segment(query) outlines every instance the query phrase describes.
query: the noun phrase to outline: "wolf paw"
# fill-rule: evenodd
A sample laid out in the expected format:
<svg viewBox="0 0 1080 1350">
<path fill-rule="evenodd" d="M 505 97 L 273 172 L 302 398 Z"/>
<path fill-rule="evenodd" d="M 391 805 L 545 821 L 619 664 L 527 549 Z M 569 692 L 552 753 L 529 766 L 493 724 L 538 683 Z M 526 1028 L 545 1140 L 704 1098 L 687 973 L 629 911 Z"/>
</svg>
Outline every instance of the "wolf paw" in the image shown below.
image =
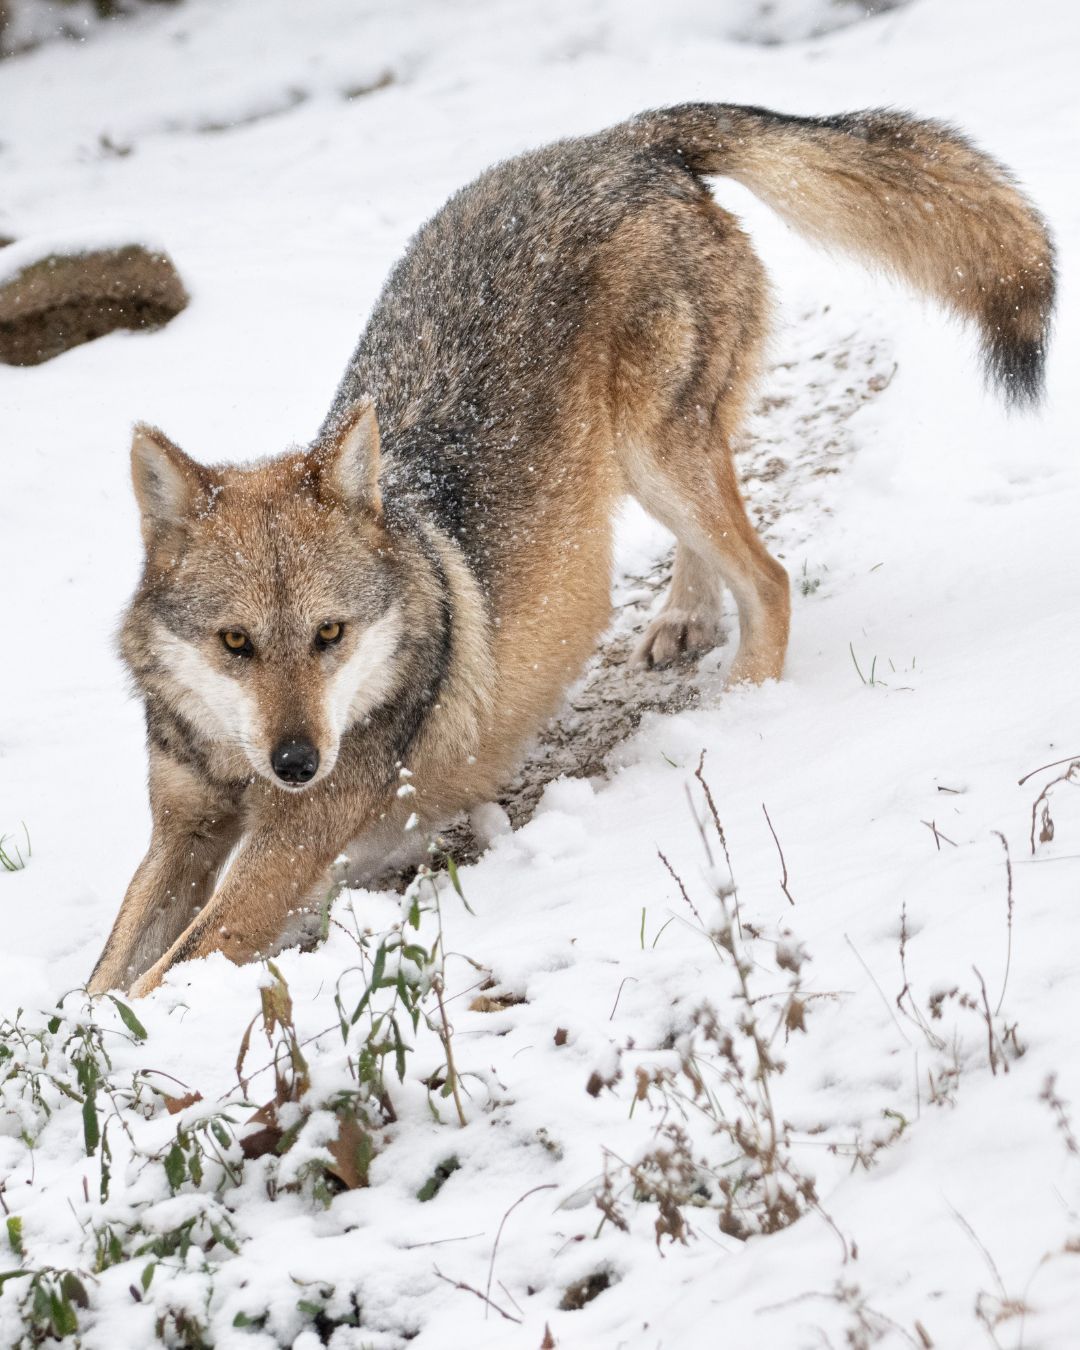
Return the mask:
<svg viewBox="0 0 1080 1350">
<path fill-rule="evenodd" d="M 721 644 L 727 637 L 721 624 L 715 616 L 673 609 L 664 611 L 652 621 L 632 655 L 633 663 L 650 668 L 662 667 L 677 661 L 693 658 Z"/>
</svg>

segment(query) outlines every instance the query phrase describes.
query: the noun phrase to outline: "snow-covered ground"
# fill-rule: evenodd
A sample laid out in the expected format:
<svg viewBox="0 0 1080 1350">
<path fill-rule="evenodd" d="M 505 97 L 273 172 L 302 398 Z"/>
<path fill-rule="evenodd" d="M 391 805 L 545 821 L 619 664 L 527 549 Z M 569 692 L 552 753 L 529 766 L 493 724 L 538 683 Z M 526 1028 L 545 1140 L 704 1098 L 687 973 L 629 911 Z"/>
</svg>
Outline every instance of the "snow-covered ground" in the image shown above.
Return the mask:
<svg viewBox="0 0 1080 1350">
<path fill-rule="evenodd" d="M 189 309 L 159 334 L 110 336 L 33 369 L 0 368 L 0 645 L 0 832 L 30 860 L 0 878 L 0 1015 L 42 1035 L 27 1047 L 3 1027 L 0 1075 L 35 1066 L 96 1100 L 112 1162 L 104 1201 L 100 1142 L 86 1155 L 86 1110 L 44 1077 L 10 1076 L 0 1089 L 0 1193 L 10 1250 L 0 1302 L 0 1345 L 75 1315 L 83 1346 L 352 1347 L 541 1347 L 1075 1346 L 1080 1315 L 1080 792 L 1067 780 L 1049 788 L 1050 840 L 1034 799 L 1067 765 L 1020 777 L 1080 751 L 1075 685 L 1080 656 L 1078 321 L 1071 280 L 1080 231 L 1077 7 L 1063 1 L 925 0 L 852 24 L 850 6 L 679 1 L 665 5 L 477 0 L 467 4 L 188 0 L 0 64 L 0 236 L 148 237 L 168 247 L 193 295 Z M 145 1040 L 107 1002 L 94 1012 L 113 1066 L 88 1095 L 82 995 L 47 1029 L 56 999 L 85 980 L 148 836 L 140 710 L 127 697 L 111 634 L 139 567 L 138 527 L 126 469 L 130 422 L 146 417 L 204 460 L 259 456 L 312 436 L 381 281 L 414 229 L 452 190 L 493 160 L 655 104 L 718 98 L 817 113 L 888 103 L 956 121 L 1016 171 L 1051 223 L 1061 249 L 1062 299 L 1043 415 L 1007 418 L 981 389 L 972 339 L 920 303 L 801 243 L 740 188 L 719 181 L 716 195 L 743 216 L 773 275 L 779 308 L 774 363 L 745 462 L 749 493 L 794 581 L 794 628 L 782 684 L 721 694 L 730 644 L 701 663 L 696 707 L 646 717 L 597 778 L 553 781 L 532 819 L 459 874 L 469 909 L 441 882 L 447 1014 L 465 1124 L 439 1088 L 446 1053 L 423 1019 L 401 1083 L 386 1065 L 395 1120 L 379 1132 L 368 1187 L 320 1198 L 318 1162 L 339 1126 L 328 1108 L 308 1114 L 293 1149 L 242 1163 L 231 1130 L 275 1094 L 259 1018 L 239 1090 L 236 1055 L 269 973 L 216 959 L 183 968 L 137 1009 Z M 354 1088 L 360 1019 L 344 1044 L 334 1000 L 355 1007 L 378 936 L 402 918 L 398 896 L 350 892 L 338 899 L 324 946 L 280 958 L 317 1108 Z M 631 605 L 669 546 L 663 532 L 629 512 L 622 532 L 620 597 Z M 200 1181 L 176 1160 L 218 1112 L 228 1173 L 210 1156 Z M 763 1232 L 806 1178 L 817 1196 L 797 1223 Z M 693 770 L 703 767 L 725 833 L 731 875 Z M 787 1067 L 754 1081 L 755 1033 Z M 775 1128 L 779 1141 L 757 1177 L 749 1153 Z M 150 1088 L 202 1098 L 172 1115 Z"/>
</svg>

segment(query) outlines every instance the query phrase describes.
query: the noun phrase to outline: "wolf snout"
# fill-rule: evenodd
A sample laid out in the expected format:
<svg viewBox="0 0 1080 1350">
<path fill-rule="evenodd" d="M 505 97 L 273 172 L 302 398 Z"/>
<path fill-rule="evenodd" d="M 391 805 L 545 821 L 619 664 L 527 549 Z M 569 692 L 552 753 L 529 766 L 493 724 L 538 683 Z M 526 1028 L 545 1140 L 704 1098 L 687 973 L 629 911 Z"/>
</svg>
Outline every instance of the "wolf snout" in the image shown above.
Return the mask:
<svg viewBox="0 0 1080 1350">
<path fill-rule="evenodd" d="M 285 783 L 291 786 L 299 786 L 307 783 L 315 776 L 320 762 L 319 753 L 315 746 L 305 739 L 292 738 L 282 741 L 271 753 L 271 764 L 275 774 Z"/>
</svg>

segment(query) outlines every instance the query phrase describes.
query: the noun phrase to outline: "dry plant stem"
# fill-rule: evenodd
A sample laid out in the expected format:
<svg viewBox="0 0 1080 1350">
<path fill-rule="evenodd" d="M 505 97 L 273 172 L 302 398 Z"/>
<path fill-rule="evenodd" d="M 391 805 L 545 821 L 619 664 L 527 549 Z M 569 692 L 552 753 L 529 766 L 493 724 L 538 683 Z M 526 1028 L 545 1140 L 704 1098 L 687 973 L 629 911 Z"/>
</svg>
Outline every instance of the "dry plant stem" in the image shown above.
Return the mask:
<svg viewBox="0 0 1080 1350">
<path fill-rule="evenodd" d="M 679 889 L 683 899 L 698 923 L 704 929 L 704 924 L 700 914 L 690 898 L 684 884 L 662 851 L 657 849 L 658 856 L 666 869 L 675 881 Z"/>
<path fill-rule="evenodd" d="M 506 1320 L 519 1324 L 523 1320 L 507 1312 L 489 1298 L 485 1294 L 464 1282 L 455 1280 L 442 1274 L 438 1267 L 433 1267 L 435 1275 L 441 1280 L 449 1284 L 454 1288 L 474 1295 L 495 1311 Z"/>
<path fill-rule="evenodd" d="M 788 872 L 785 857 L 774 827 L 764 802 L 762 802 L 762 809 L 778 852 L 782 867 L 781 889 L 791 905 L 795 906 L 795 902 L 788 888 Z"/>
<path fill-rule="evenodd" d="M 411 1250 L 438 1245 L 444 1245 L 464 1241 L 474 1240 L 484 1236 L 483 1231 L 476 1233 L 447 1238 L 437 1239 L 414 1243 L 404 1244 L 402 1250 Z"/>
<path fill-rule="evenodd" d="M 1074 1155 L 1080 1154 L 1080 1145 L 1073 1130 L 1066 1102 L 1056 1094 L 1056 1074 L 1048 1074 L 1039 1098 L 1046 1103 L 1054 1115 L 1059 1131 L 1062 1135 L 1067 1151 Z M 3 1204 L 2 1186 L 0 1186 L 0 1204 Z"/>
<path fill-rule="evenodd" d="M 247 1085 L 262 1074 L 276 1067 L 277 1061 L 276 1057 L 250 1073 L 247 1078 L 223 1094 L 222 1100 L 232 1096 L 239 1090 L 245 1099 Z M 297 1042 L 298 1048 L 303 1048 L 314 1043 L 330 1033 L 340 1030 L 340 1023 L 336 1023 Z M 248 1029 L 249 1033 L 258 1014 Z M 161 1071 L 154 1070 L 151 1072 L 160 1073 Z M 166 1073 L 165 1077 L 172 1077 Z M 175 1078 L 173 1081 L 181 1082 Z M 245 1104 L 242 1100 L 241 1105 Z"/>
<path fill-rule="evenodd" d="M 880 1331 L 881 1327 L 886 1327 L 898 1333 L 906 1342 L 917 1350 L 933 1350 L 933 1343 L 928 1334 L 917 1320 L 914 1325 L 919 1338 L 918 1341 L 898 1323 L 869 1307 L 857 1286 L 848 1286 L 839 1281 L 831 1292 L 809 1291 L 779 1302 L 757 1308 L 758 1313 L 777 1311 L 813 1300 L 824 1300 L 847 1306 L 861 1316 L 860 1326 L 855 1330 Z M 845 1342 L 849 1345 L 863 1344 L 852 1339 L 850 1333 Z M 877 1326 L 866 1325 L 866 1318 L 872 1319 Z"/>
<path fill-rule="evenodd" d="M 992 1075 L 997 1076 L 997 1057 L 993 1027 L 992 1016 L 989 1005 L 985 982 L 977 967 L 973 965 L 972 968 L 979 981 L 983 1001 L 984 1015 L 987 1027 L 989 1059 Z M 1001 1058 L 1002 1066 L 1005 1073 L 1009 1072 L 1008 1063 L 1003 1050 Z"/>
<path fill-rule="evenodd" d="M 1029 843 L 1032 856 L 1036 854 L 1036 829 L 1040 804 L 1043 809 L 1043 829 L 1040 833 L 1039 842 L 1049 842 L 1053 837 L 1054 828 L 1052 819 L 1049 814 L 1049 792 L 1057 785 L 1064 782 L 1070 782 L 1076 785 L 1080 780 L 1080 759 L 1068 760 L 1068 768 L 1064 774 L 1060 775 L 1045 785 L 1033 803 Z"/>
<path fill-rule="evenodd" d="M 958 847 L 955 841 L 942 833 L 936 825 L 936 821 L 927 821 L 923 820 L 919 822 L 923 824 L 933 833 L 937 850 L 941 852 L 941 841 L 943 840 L 954 847 Z"/>
<path fill-rule="evenodd" d="M 939 1051 L 945 1048 L 945 1043 L 932 1029 L 914 999 L 906 966 L 906 951 L 908 935 L 906 920 L 906 901 L 903 901 L 901 911 L 901 925 L 899 949 L 900 961 L 904 984 L 896 999 L 896 1007 L 906 1018 L 919 1028 L 933 1049 Z M 906 994 L 909 1000 L 911 1011 L 904 1007 L 903 1000 Z M 918 1092 L 918 1078 L 916 1073 L 916 1086 Z"/>
<path fill-rule="evenodd" d="M 740 939 L 743 937 L 739 898 L 726 837 L 712 793 L 703 773 L 705 750 L 701 752 L 695 776 L 702 786 L 716 832 L 720 841 L 731 882 L 731 891 L 734 904 L 736 923 Z M 704 840 L 704 830 L 702 836 Z M 710 865 L 712 860 L 710 855 Z"/>
<path fill-rule="evenodd" d="M 1007 948 L 1006 961 L 1001 992 L 995 1011 L 995 1016 L 1000 1014 L 1007 986 L 1011 966 L 1014 900 L 1013 895 L 1013 875 L 1011 859 L 1006 838 L 1000 831 L 992 831 L 1000 840 L 1005 854 L 1007 883 Z"/>
<path fill-rule="evenodd" d="M 464 1128 L 467 1123 L 460 1095 L 458 1077 L 453 1058 L 451 1033 L 443 999 L 443 989 L 441 975 L 432 981 L 432 987 L 435 993 L 440 1015 L 441 1027 L 438 1033 L 447 1060 L 447 1071 L 460 1126 Z"/>
<path fill-rule="evenodd" d="M 524 1311 L 521 1306 L 501 1280 L 498 1284 L 499 1289 L 503 1292 L 507 1299 L 511 1302 L 518 1313 L 524 1315 Z"/>
<path fill-rule="evenodd" d="M 747 1011 L 736 1020 L 737 1035 L 746 1039 L 753 1064 L 744 1067 L 735 1049 L 734 1036 L 724 1029 L 707 1003 L 695 1014 L 694 1025 L 715 1045 L 723 1064 L 686 1048 L 678 1072 L 686 1077 L 692 1092 L 680 1087 L 676 1072 L 639 1070 L 633 1105 L 648 1098 L 651 1087 L 661 1091 L 662 1121 L 654 1150 L 634 1166 L 605 1149 L 605 1186 L 594 1198 L 605 1219 L 625 1229 L 606 1163 L 612 1158 L 632 1181 L 636 1193 L 651 1195 L 658 1205 L 657 1243 L 665 1236 L 684 1243 L 691 1230 L 682 1211 L 689 1198 L 677 1190 L 688 1185 L 687 1172 L 706 1171 L 718 1180 L 723 1197 L 721 1231 L 738 1236 L 779 1230 L 807 1209 L 813 1209 L 837 1235 L 846 1262 L 852 1253 L 847 1241 L 814 1195 L 812 1182 L 802 1176 L 788 1157 L 787 1126 L 778 1118 L 771 1090 L 771 1075 L 782 1070 L 769 1049 L 799 996 L 798 961 L 785 967 L 794 971 L 786 1005 L 771 1036 L 756 1017 L 750 983 L 754 965 L 744 953 L 735 929 L 733 891 L 719 888 L 717 895 L 723 921 L 709 936 L 720 958 L 731 957 L 739 987 L 734 997 Z M 758 1177 L 750 1183 L 761 1192 L 745 1195 L 726 1181 L 727 1162 L 717 1169 L 691 1156 L 689 1139 L 678 1121 L 668 1122 L 670 1112 L 677 1112 L 684 1124 L 696 1112 L 728 1138 Z M 717 1074 L 733 1095 L 739 1111 L 728 1114 L 708 1084 L 709 1074 Z M 793 1184 L 785 1202 L 786 1181 Z M 681 879 L 667 866 L 682 890 Z"/>
<path fill-rule="evenodd" d="M 841 1245 L 842 1253 L 842 1264 L 846 1266 L 850 1259 L 858 1259 L 858 1246 L 855 1241 L 849 1242 L 842 1233 L 836 1222 L 816 1198 L 811 1203 L 811 1207 L 818 1216 L 834 1234 Z"/>
<path fill-rule="evenodd" d="M 1009 1297 L 998 1268 L 990 1252 L 978 1236 L 969 1221 L 953 1206 L 949 1204 L 954 1216 L 969 1237 L 972 1242 L 982 1255 L 992 1275 L 1002 1301 L 1008 1303 Z"/>
<path fill-rule="evenodd" d="M 1080 762 L 1080 755 L 1072 755 L 1058 760 L 1042 765 L 1026 774 L 1018 780 L 1018 786 L 1022 786 L 1032 777 L 1050 768 L 1073 762 Z"/>
<path fill-rule="evenodd" d="M 755 1016 L 747 1027 L 757 1056 L 757 1071 L 753 1078 L 762 1101 L 769 1130 L 769 1152 L 775 1156 L 778 1150 L 779 1138 L 775 1113 L 769 1086 L 768 1071 L 773 1062 L 768 1047 L 761 1035 Z M 752 997 L 748 982 L 749 966 L 736 951 L 730 937 L 730 924 L 728 930 L 728 950 L 734 961 L 742 998 L 746 1007 L 753 1008 Z M 726 905 L 721 898 L 721 903 L 726 911 Z"/>
<path fill-rule="evenodd" d="M 447 1079 L 450 1085 L 460 1126 L 464 1128 L 467 1123 L 460 1094 L 459 1081 L 453 1056 L 451 1030 L 443 998 L 444 990 L 441 972 L 436 972 L 432 979 L 431 986 L 435 994 L 439 1012 L 440 1026 L 436 1029 L 446 1057 Z M 437 882 L 429 876 L 433 896 L 434 910 L 438 927 L 438 934 L 433 952 L 437 950 L 442 954 L 441 964 L 445 964 L 445 952 L 440 899 Z"/>
<path fill-rule="evenodd" d="M 702 820 L 698 815 L 688 783 L 685 789 L 688 804 L 702 843 L 710 867 L 714 867 L 715 863 Z"/>
<path fill-rule="evenodd" d="M 862 967 L 878 992 L 902 1038 L 910 1048 L 911 1043 L 896 1017 L 888 1000 L 876 978 L 848 935 L 844 933 L 844 940 L 851 949 Z"/>
<path fill-rule="evenodd" d="M 497 1252 L 503 1229 L 511 1213 L 525 1200 L 538 1192 L 557 1188 L 556 1183 L 549 1183 L 534 1187 L 518 1198 L 508 1209 L 503 1216 L 496 1234 L 489 1263 L 488 1277 L 484 1296 L 486 1302 L 490 1307 L 490 1293 L 494 1277 L 494 1271 Z M 484 1316 L 486 1321 L 489 1312 L 486 1306 Z"/>
</svg>

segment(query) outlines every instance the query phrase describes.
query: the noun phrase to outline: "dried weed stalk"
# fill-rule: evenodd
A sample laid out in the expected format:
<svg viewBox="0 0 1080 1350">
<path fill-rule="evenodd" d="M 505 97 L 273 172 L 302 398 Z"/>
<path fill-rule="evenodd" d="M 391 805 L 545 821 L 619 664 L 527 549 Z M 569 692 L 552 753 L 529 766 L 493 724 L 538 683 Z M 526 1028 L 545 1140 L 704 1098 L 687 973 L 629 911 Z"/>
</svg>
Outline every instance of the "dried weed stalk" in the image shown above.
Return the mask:
<svg viewBox="0 0 1080 1350">
<path fill-rule="evenodd" d="M 1054 1116 L 1056 1125 L 1068 1152 L 1075 1156 L 1080 1154 L 1080 1144 L 1077 1139 L 1068 1110 L 1068 1104 L 1058 1095 L 1056 1090 L 1057 1078 L 1056 1074 L 1051 1074 L 1046 1077 L 1039 1099 L 1046 1104 Z"/>
<path fill-rule="evenodd" d="M 1050 843 L 1054 839 L 1055 827 L 1050 811 L 1050 796 L 1053 789 L 1059 785 L 1067 783 L 1073 786 L 1080 786 L 1080 759 L 1074 759 L 1069 762 L 1066 770 L 1044 786 L 1032 804 L 1030 835 L 1029 838 L 1031 855 L 1036 856 L 1037 844 Z M 1036 830 L 1039 836 L 1036 841 Z"/>
<path fill-rule="evenodd" d="M 987 1060 L 993 1076 L 1008 1074 L 1010 1061 L 1023 1055 L 1025 1048 L 1018 1035 L 1018 1027 L 1001 1016 L 1011 969 L 1013 937 L 1014 901 L 1012 860 L 1006 839 L 999 831 L 994 831 L 1004 850 L 1006 877 L 1006 949 L 1001 988 L 993 1010 L 984 977 L 976 966 L 971 966 L 978 988 L 971 992 L 958 985 L 934 991 L 928 998 L 925 1012 L 916 1000 L 908 968 L 907 954 L 909 938 L 906 902 L 901 907 L 899 958 L 903 984 L 895 1000 L 895 1007 L 907 1021 L 919 1030 L 936 1059 L 927 1070 L 930 1102 L 937 1105 L 953 1103 L 959 1082 L 963 1057 L 959 1028 L 954 1024 L 949 1035 L 943 1035 L 931 1023 L 945 1023 L 945 1012 L 950 1004 L 973 1014 L 981 1021 L 985 1037 Z"/>
<path fill-rule="evenodd" d="M 639 1158 L 629 1162 L 607 1150 L 603 1178 L 594 1198 L 604 1220 L 627 1231 L 629 1202 L 656 1206 L 656 1242 L 685 1243 L 692 1232 L 688 1211 L 714 1213 L 721 1232 L 738 1239 L 780 1231 L 812 1208 L 823 1215 L 812 1179 L 793 1160 L 791 1126 L 778 1114 L 773 1086 L 785 1067 L 775 1048 L 805 1028 L 807 1002 L 801 982 L 806 953 L 790 933 L 782 932 L 771 950 L 776 967 L 787 975 L 787 986 L 780 995 L 759 996 L 753 988 L 755 965 L 751 947 L 762 939 L 741 921 L 736 886 L 717 885 L 718 919 L 706 927 L 680 878 L 664 855 L 660 857 L 724 966 L 735 974 L 732 1000 L 723 1011 L 706 999 L 693 1012 L 675 1046 L 675 1059 L 636 1068 L 631 1114 L 641 1102 L 660 1118 Z M 695 775 L 703 790 L 707 811 L 731 874 L 731 859 L 716 804 L 699 762 Z M 694 812 L 708 859 L 712 862 L 705 822 Z"/>
</svg>

